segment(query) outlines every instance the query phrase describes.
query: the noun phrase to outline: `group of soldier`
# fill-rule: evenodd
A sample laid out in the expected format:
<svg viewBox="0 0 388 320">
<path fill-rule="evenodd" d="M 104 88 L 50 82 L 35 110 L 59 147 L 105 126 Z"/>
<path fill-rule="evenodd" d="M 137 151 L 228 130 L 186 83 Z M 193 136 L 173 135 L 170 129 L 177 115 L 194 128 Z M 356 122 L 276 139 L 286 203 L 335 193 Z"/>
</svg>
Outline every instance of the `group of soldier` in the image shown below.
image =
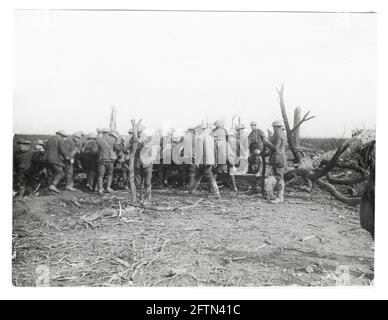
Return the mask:
<svg viewBox="0 0 388 320">
<path fill-rule="evenodd" d="M 92 192 L 97 192 L 101 194 L 114 192 L 112 185 L 113 180 L 121 180 L 121 186 L 126 189 L 130 189 L 132 173 L 136 189 L 145 191 L 145 200 L 150 201 L 153 169 L 158 169 L 159 183 L 166 186 L 173 171 L 178 169 L 182 185 L 193 193 L 203 177 L 210 183 L 210 190 L 217 197 L 221 197 L 217 181 L 218 174 L 225 173 L 233 175 L 234 164 L 226 163 L 219 164 L 216 151 L 214 164 L 189 162 L 177 165 L 172 161 L 166 161 L 165 153 L 170 153 L 174 146 L 182 143 L 183 137 L 174 136 L 170 139 L 168 148 L 160 141 L 160 161 L 156 164 L 151 161 L 145 161 L 141 156 L 142 150 L 150 139 L 144 133 L 145 127 L 140 125 L 135 132 L 131 128 L 126 137 L 122 137 L 118 132 L 107 128 L 98 128 L 96 134 L 92 133 L 87 135 L 82 132 L 77 132 L 70 135 L 61 130 L 46 140 L 38 140 L 33 147 L 33 142 L 21 138 L 17 139 L 14 154 L 14 194 L 22 196 L 27 192 L 39 188 L 46 188 L 53 193 L 59 193 L 62 180 L 66 191 L 75 192 L 74 183 L 74 170 L 81 170 L 86 173 L 85 188 Z M 253 121 L 250 125 L 251 131 L 248 137 L 248 165 L 246 173 L 261 175 L 262 162 L 269 156 L 269 163 L 272 169 L 272 175 L 276 178 L 278 194 L 272 203 L 281 203 L 284 199 L 284 169 L 286 165 L 285 149 L 287 140 L 282 122 L 277 120 L 272 124 L 274 133 L 268 137 L 257 127 L 257 123 Z M 217 120 L 212 129 L 207 125 L 200 125 L 186 131 L 212 140 L 215 147 L 222 145 L 222 141 L 227 142 L 230 136 L 224 127 L 222 122 Z M 240 124 L 235 130 L 234 136 L 238 140 L 245 127 Z M 244 150 L 237 150 L 238 155 Z M 131 172 L 131 156 L 133 163 Z M 139 192 L 140 200 L 143 192 Z M 203 135 L 206 131 L 209 136 Z"/>
</svg>

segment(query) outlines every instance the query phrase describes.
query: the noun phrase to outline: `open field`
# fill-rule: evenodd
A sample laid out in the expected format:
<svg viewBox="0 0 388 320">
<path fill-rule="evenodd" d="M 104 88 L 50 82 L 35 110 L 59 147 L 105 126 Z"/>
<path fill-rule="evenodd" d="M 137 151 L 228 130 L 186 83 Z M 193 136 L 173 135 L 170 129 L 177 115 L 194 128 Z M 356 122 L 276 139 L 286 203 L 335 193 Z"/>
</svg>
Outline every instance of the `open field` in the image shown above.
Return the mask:
<svg viewBox="0 0 388 320">
<path fill-rule="evenodd" d="M 368 233 L 360 228 L 358 212 L 337 202 L 321 192 L 306 193 L 288 189 L 285 203 L 275 206 L 261 199 L 258 195 L 250 196 L 242 192 L 234 193 L 224 190 L 222 200 L 214 200 L 205 189 L 195 196 L 176 189 L 154 189 L 151 211 L 130 206 L 128 192 L 118 191 L 113 195 L 101 196 L 81 191 L 76 193 L 64 192 L 57 196 L 46 194 L 14 202 L 13 223 L 13 248 L 17 255 L 13 262 L 13 285 L 18 286 L 34 286 L 40 278 L 38 266 L 48 267 L 50 286 L 291 286 L 370 285 L 374 275 L 373 269 L 374 261 L 373 243 Z M 349 277 L 341 275 L 342 270 L 349 270 Z M 121 205 L 122 215 L 118 216 Z"/>
</svg>

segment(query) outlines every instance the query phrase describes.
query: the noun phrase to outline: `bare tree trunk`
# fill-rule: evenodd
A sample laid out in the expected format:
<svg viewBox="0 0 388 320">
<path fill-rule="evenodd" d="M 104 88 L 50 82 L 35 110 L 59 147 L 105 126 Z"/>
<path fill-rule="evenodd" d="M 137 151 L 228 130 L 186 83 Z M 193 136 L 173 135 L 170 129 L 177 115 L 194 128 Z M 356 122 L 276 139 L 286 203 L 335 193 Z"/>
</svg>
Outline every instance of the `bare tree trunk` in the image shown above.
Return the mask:
<svg viewBox="0 0 388 320">
<path fill-rule="evenodd" d="M 292 130 L 291 130 L 288 118 L 284 101 L 284 86 L 282 85 L 280 90 L 278 89 L 280 108 L 281 108 L 281 112 L 284 124 L 287 135 L 287 139 L 289 147 L 294 157 L 294 161 L 297 163 L 301 162 L 302 157 L 300 153 L 296 148 L 294 143 Z"/>
<path fill-rule="evenodd" d="M 301 109 L 300 107 L 296 107 L 294 111 L 294 126 L 295 130 L 293 132 L 293 140 L 298 151 L 299 149 L 300 151 L 300 126 L 298 126 L 301 120 Z"/>
</svg>

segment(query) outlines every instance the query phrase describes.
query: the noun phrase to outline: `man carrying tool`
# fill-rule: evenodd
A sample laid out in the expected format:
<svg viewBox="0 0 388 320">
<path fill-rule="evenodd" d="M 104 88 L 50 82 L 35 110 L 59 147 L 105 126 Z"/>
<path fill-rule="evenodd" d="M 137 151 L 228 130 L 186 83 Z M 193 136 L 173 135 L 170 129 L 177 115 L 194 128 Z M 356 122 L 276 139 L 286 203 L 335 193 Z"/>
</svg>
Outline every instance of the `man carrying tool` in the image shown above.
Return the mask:
<svg viewBox="0 0 388 320">
<path fill-rule="evenodd" d="M 264 142 L 265 146 L 269 149 L 269 162 L 272 167 L 272 171 L 274 176 L 276 180 L 276 185 L 278 192 L 277 198 L 270 202 L 277 204 L 284 202 L 284 190 L 285 186 L 284 177 L 284 172 L 286 165 L 286 157 L 285 150 L 287 139 L 282 122 L 280 121 L 276 121 L 272 124 L 274 131 L 274 133 L 270 140 L 265 139 Z"/>
</svg>

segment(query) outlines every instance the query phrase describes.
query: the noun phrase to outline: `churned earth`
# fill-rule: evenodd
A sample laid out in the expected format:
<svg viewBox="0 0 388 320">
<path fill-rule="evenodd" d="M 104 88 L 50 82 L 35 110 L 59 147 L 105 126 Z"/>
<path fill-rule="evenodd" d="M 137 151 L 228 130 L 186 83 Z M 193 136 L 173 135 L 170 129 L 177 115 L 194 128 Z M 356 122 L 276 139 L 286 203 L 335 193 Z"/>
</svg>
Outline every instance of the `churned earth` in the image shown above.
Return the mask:
<svg viewBox="0 0 388 320">
<path fill-rule="evenodd" d="M 18 286 L 48 285 L 56 287 L 71 286 L 295 286 L 371 285 L 374 277 L 374 257 L 373 242 L 368 233 L 360 228 L 357 208 L 346 207 L 318 189 L 309 193 L 287 189 L 285 204 L 274 205 L 264 200 L 258 195 L 222 190 L 222 200 L 213 199 L 205 189 L 194 196 L 180 189 L 155 189 L 149 209 L 132 206 L 128 191 L 120 191 L 102 196 L 82 191 L 76 192 L 63 192 L 59 195 L 43 194 L 14 201 L 13 214 L 13 285 Z"/>
</svg>

